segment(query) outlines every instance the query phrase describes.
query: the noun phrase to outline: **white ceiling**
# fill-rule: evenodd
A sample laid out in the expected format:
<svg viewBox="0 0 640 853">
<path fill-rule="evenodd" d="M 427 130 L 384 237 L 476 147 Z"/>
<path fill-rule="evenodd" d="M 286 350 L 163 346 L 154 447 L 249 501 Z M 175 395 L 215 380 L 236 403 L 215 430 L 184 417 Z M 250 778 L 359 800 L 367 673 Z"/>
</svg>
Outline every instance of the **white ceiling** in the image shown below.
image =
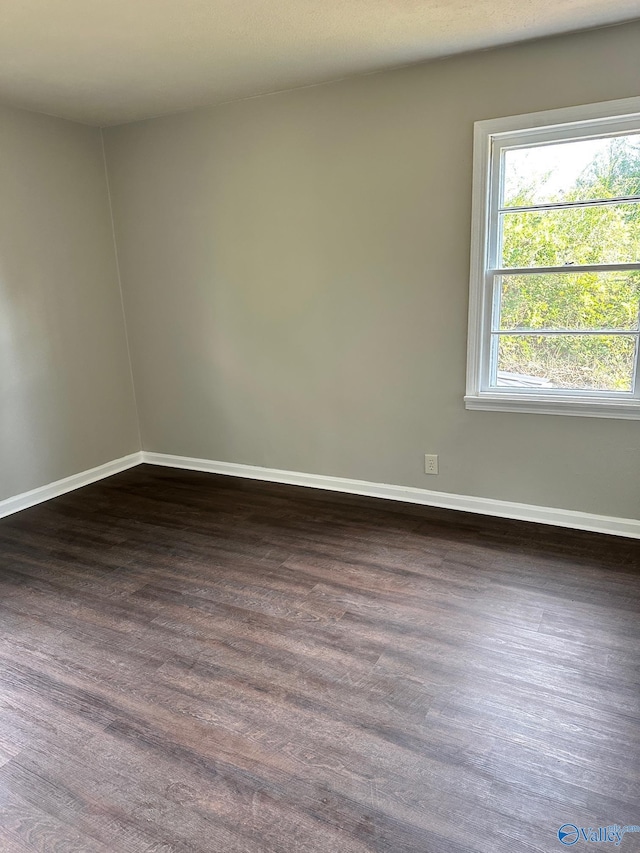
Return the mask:
<svg viewBox="0 0 640 853">
<path fill-rule="evenodd" d="M 640 0 L 74 0 L 0 0 L 0 100 L 91 124 L 113 124 L 172 112 L 198 105 L 214 103 L 328 80 L 478 48 L 623 21 L 640 16 Z"/>
</svg>

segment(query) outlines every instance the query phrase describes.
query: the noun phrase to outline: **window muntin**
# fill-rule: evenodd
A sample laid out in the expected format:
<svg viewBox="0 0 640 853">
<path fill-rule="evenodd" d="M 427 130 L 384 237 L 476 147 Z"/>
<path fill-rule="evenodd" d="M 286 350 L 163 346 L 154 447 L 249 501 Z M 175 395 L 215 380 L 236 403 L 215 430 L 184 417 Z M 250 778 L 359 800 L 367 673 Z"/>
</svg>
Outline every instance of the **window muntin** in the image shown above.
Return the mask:
<svg viewBox="0 0 640 853">
<path fill-rule="evenodd" d="M 637 115 L 525 127 L 526 117 L 515 117 L 514 124 L 523 126 L 491 133 L 490 125 L 508 125 L 510 120 L 480 123 L 484 132 L 484 211 L 480 211 L 474 198 L 475 215 L 484 217 L 484 237 L 474 253 L 484 268 L 472 272 L 472 321 L 470 344 L 467 402 L 483 395 L 549 401 L 562 398 L 579 401 L 640 403 L 639 349 L 640 279 L 640 111 Z M 563 112 L 584 111 L 585 107 Z"/>
</svg>

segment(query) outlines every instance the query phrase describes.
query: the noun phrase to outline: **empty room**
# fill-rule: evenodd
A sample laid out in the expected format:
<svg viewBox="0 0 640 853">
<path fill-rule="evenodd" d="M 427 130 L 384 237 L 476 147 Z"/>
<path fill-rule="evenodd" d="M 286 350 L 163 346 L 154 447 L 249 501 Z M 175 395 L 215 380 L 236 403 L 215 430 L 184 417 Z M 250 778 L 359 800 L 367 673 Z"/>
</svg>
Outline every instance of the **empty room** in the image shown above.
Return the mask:
<svg viewBox="0 0 640 853">
<path fill-rule="evenodd" d="M 0 14 L 0 853 L 551 853 L 565 849 L 640 851 L 640 5 L 637 0 L 327 0 L 161 0 L 4 0 Z"/>
</svg>

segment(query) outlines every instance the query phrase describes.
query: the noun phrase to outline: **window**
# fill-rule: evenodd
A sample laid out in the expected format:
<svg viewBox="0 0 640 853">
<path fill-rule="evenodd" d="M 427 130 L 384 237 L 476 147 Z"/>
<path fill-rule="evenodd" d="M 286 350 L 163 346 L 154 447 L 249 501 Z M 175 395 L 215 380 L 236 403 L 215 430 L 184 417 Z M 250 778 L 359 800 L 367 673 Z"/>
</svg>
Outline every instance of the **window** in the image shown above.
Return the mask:
<svg viewBox="0 0 640 853">
<path fill-rule="evenodd" d="M 611 417 L 640 418 L 639 320 L 640 310 L 640 98 L 475 123 L 474 182 L 469 343 L 466 408 Z"/>
</svg>

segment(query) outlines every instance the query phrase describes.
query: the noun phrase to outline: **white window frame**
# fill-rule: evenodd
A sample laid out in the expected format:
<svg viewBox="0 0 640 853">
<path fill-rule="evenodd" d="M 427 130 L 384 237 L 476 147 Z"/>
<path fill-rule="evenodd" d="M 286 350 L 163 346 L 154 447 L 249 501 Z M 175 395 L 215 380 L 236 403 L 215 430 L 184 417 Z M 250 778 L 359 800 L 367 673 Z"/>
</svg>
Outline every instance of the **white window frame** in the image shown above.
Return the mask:
<svg viewBox="0 0 640 853">
<path fill-rule="evenodd" d="M 465 403 L 467 409 L 616 418 L 640 418 L 640 343 L 636 348 L 635 390 L 631 393 L 581 390 L 516 388 L 512 386 L 490 387 L 489 376 L 491 337 L 493 277 L 501 272 L 496 266 L 501 151 L 505 146 L 522 145 L 566 139 L 621 133 L 640 130 L 640 97 L 476 122 L 474 126 L 474 151 L 467 384 Z M 640 269 L 640 263 L 602 265 L 572 266 L 571 271 Z M 540 267 L 536 272 L 567 271 L 566 267 Z"/>
</svg>

